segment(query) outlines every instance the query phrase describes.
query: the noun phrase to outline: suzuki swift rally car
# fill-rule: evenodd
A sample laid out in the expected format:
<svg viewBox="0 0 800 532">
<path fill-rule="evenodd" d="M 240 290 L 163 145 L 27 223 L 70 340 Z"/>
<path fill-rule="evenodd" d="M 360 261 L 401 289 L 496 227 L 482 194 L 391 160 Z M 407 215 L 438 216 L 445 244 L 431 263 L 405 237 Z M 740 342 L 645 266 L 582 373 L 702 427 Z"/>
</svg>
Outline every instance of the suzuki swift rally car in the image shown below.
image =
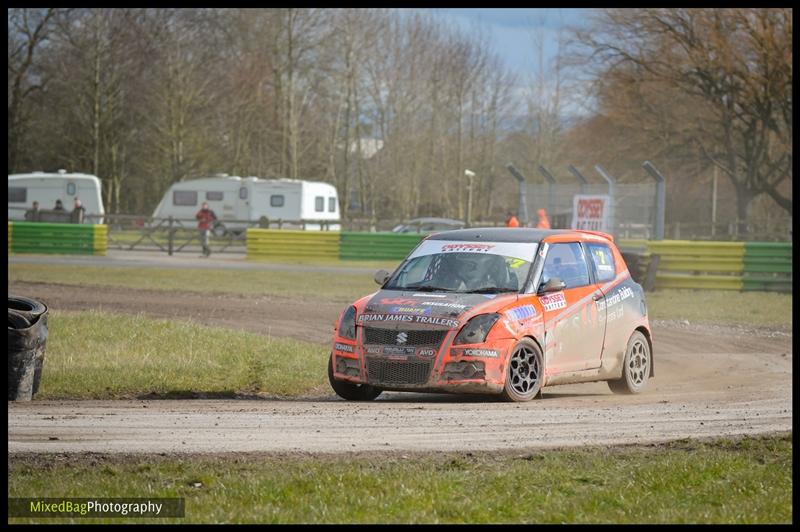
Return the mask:
<svg viewBox="0 0 800 532">
<path fill-rule="evenodd" d="M 613 393 L 640 393 L 653 375 L 652 338 L 642 286 L 634 282 L 612 238 L 604 233 L 568 230 L 485 228 L 443 232 L 425 238 L 392 274 L 382 270 L 374 276 L 382 289 L 356 301 L 343 311 L 335 328 L 328 370 L 330 385 L 339 396 L 349 400 L 372 400 L 384 390 L 497 394 L 510 401 L 527 401 L 539 395 L 544 386 L 606 380 Z"/>
</svg>

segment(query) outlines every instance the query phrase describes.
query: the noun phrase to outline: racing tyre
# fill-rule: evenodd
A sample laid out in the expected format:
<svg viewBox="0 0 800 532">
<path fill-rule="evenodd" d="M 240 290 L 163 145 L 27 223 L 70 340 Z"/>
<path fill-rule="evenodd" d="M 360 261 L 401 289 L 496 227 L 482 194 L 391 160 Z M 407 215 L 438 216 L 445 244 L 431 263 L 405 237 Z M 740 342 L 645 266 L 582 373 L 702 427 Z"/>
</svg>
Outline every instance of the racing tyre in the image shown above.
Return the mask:
<svg viewBox="0 0 800 532">
<path fill-rule="evenodd" d="M 352 401 L 368 401 L 373 400 L 381 394 L 383 390 L 367 384 L 357 384 L 344 381 L 339 381 L 334 378 L 332 362 L 332 354 L 328 364 L 328 376 L 330 384 L 336 394 L 344 399 Z"/>
<path fill-rule="evenodd" d="M 540 395 L 544 372 L 544 366 L 542 352 L 536 343 L 526 338 L 517 343 L 514 347 L 508 360 L 506 372 L 506 381 L 501 396 L 505 401 L 520 402 L 529 401 Z"/>
<path fill-rule="evenodd" d="M 639 331 L 635 331 L 629 340 L 626 350 L 624 361 L 623 373 L 620 379 L 607 381 L 608 385 L 612 392 L 619 394 L 637 394 L 641 392 L 646 388 L 648 381 L 652 364 L 652 356 L 648 341 L 644 335 Z"/>
<path fill-rule="evenodd" d="M 17 313 L 23 316 L 31 323 L 35 322 L 46 310 L 46 306 L 42 303 L 34 299 L 22 296 L 16 296 L 8 295 L 8 308 L 17 311 Z"/>
</svg>

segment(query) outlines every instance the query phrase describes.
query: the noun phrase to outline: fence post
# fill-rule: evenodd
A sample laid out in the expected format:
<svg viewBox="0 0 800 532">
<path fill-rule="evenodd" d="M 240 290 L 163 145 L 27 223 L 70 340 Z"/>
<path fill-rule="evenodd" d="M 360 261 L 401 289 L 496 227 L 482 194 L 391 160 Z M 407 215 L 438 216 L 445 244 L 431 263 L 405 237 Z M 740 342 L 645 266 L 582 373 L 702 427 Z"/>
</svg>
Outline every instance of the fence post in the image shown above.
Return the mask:
<svg viewBox="0 0 800 532">
<path fill-rule="evenodd" d="M 652 163 L 646 160 L 643 164 L 644 169 L 656 180 L 655 215 L 655 240 L 664 240 L 665 202 L 665 178 Z"/>
<path fill-rule="evenodd" d="M 168 255 L 171 256 L 173 255 L 173 242 L 174 238 L 173 227 L 173 217 L 170 215 L 168 219 L 169 220 L 168 233 Z"/>
<path fill-rule="evenodd" d="M 554 214 L 554 207 L 553 188 L 556 183 L 556 181 L 554 177 L 543 165 L 539 165 L 538 169 L 540 173 L 544 176 L 548 183 L 548 212 L 552 217 Z"/>
<path fill-rule="evenodd" d="M 526 193 L 526 179 L 516 168 L 512 163 L 508 163 L 506 167 L 511 174 L 518 180 L 519 186 L 519 207 L 518 218 L 521 225 L 525 226 L 528 221 L 528 215 Z"/>
<path fill-rule="evenodd" d="M 569 165 L 568 170 L 580 181 L 580 194 L 586 194 L 587 189 L 588 181 L 573 165 Z"/>
<path fill-rule="evenodd" d="M 595 165 L 595 169 L 608 183 L 608 192 L 610 199 L 609 204 L 610 202 L 609 225 L 610 225 L 609 232 L 617 239 L 617 231 L 615 211 L 616 209 L 616 179 L 606 172 L 604 168 L 598 164 L 599 165 Z"/>
</svg>

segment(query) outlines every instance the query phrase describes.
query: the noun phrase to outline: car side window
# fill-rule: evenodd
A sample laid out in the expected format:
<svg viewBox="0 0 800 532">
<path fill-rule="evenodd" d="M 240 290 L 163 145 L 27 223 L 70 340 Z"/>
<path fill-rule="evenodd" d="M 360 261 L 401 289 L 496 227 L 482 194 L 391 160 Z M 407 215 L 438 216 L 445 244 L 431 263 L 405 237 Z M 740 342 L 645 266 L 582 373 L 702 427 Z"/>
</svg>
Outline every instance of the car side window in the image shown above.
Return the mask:
<svg viewBox="0 0 800 532">
<path fill-rule="evenodd" d="M 587 245 L 588 252 L 592 260 L 593 265 L 595 269 L 595 275 L 598 283 L 612 281 L 615 277 L 616 269 L 613 254 L 608 246 L 601 244 L 596 244 L 592 243 Z"/>
<path fill-rule="evenodd" d="M 559 243 L 551 244 L 543 267 L 541 284 L 547 283 L 551 278 L 556 277 L 560 278 L 566 285 L 567 289 L 590 285 L 590 280 L 588 268 L 581 245 L 576 243 Z"/>
</svg>

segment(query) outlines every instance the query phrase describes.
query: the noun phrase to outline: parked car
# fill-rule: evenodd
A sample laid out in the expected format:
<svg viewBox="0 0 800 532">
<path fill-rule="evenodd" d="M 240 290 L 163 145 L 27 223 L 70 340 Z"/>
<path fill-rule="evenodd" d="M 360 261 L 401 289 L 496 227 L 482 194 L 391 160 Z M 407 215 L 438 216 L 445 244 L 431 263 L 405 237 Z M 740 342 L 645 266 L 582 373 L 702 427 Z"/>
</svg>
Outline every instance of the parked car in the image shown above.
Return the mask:
<svg viewBox="0 0 800 532">
<path fill-rule="evenodd" d="M 374 276 L 381 289 L 346 306 L 335 325 L 328 371 L 330 385 L 339 396 L 349 400 L 374 400 L 383 390 L 499 394 L 508 401 L 528 401 L 539 395 L 545 386 L 606 380 L 613 393 L 640 393 L 654 374 L 652 337 L 643 290 L 632 278 L 612 236 L 593 231 L 490 228 L 444 231 L 424 238 L 392 274 L 380 269 Z"/>
<path fill-rule="evenodd" d="M 392 233 L 415 233 L 428 234 L 434 232 L 460 229 L 465 226 L 465 222 L 458 220 L 442 218 L 418 218 L 413 219 L 406 223 L 398 225 L 392 229 Z"/>
</svg>

